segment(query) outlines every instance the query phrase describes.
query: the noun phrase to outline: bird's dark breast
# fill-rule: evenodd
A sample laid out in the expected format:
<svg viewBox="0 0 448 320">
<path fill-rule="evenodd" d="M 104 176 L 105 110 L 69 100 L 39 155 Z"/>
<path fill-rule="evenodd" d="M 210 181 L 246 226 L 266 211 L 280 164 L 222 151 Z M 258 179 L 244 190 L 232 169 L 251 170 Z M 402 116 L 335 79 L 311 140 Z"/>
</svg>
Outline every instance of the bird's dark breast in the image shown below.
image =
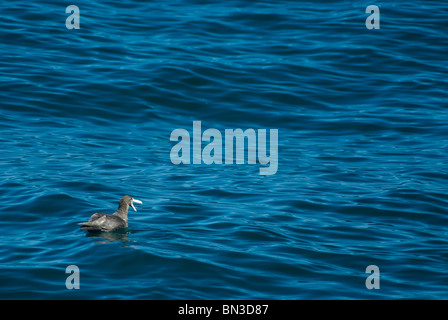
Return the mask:
<svg viewBox="0 0 448 320">
<path fill-rule="evenodd" d="M 127 222 L 118 216 L 113 215 L 111 216 L 107 216 L 107 218 L 105 224 L 110 230 L 114 230 L 127 227 Z"/>
</svg>

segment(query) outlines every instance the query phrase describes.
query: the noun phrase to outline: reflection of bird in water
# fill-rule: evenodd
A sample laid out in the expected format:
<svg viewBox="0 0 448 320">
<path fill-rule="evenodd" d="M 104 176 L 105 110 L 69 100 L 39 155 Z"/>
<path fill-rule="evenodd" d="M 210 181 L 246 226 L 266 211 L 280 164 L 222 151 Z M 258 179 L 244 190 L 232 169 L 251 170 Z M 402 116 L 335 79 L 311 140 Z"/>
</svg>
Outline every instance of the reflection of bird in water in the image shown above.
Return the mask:
<svg viewBox="0 0 448 320">
<path fill-rule="evenodd" d="M 133 204 L 133 203 L 137 203 L 142 204 L 142 202 L 127 195 L 124 195 L 120 201 L 117 211 L 112 214 L 96 213 L 91 216 L 89 222 L 78 223 L 81 225 L 81 229 L 91 232 L 112 231 L 128 227 L 128 210 L 130 205 L 135 211 L 137 211 Z"/>
<path fill-rule="evenodd" d="M 115 241 L 128 242 L 130 241 L 128 237 L 128 230 L 126 229 L 120 229 L 120 230 L 109 232 L 89 232 L 85 235 L 88 237 L 94 238 L 99 240 L 103 240 L 105 241 L 100 241 L 97 243 L 106 243 Z"/>
</svg>

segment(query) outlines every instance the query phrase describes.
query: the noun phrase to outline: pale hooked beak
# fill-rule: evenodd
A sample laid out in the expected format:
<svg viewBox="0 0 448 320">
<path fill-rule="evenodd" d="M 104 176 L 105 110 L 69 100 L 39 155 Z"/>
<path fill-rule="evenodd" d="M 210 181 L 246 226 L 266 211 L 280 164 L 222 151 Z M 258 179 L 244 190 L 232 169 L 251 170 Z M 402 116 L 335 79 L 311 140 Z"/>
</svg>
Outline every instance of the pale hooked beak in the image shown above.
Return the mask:
<svg viewBox="0 0 448 320">
<path fill-rule="evenodd" d="M 130 204 L 132 208 L 133 208 L 135 212 L 137 211 L 133 204 L 134 202 L 140 204 L 142 204 L 142 201 L 135 199 L 132 198 L 132 200 L 131 204 Z"/>
</svg>

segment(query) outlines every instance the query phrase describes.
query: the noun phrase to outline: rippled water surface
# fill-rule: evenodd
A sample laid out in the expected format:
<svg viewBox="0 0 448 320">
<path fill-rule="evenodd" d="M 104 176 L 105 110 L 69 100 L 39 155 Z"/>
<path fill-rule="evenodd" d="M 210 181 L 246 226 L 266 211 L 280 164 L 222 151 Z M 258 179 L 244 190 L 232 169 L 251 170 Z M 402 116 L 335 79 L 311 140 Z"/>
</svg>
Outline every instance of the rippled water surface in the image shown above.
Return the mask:
<svg viewBox="0 0 448 320">
<path fill-rule="evenodd" d="M 136 1 L 75 1 L 80 10 L 80 29 L 68 30 L 65 25 L 67 2 L 13 0 L 0 3 L 0 200 L 0 299 L 31 299 L 390 299 L 401 298 L 444 299 L 448 298 L 448 102 L 447 97 L 448 7 L 444 1 L 319 1 Z M 278 129 L 278 171 L 271 175 L 260 175 L 261 164 L 172 164 L 170 133 L 180 127 L 192 133 L 193 121 L 201 121 L 202 131 L 209 129 Z M 143 201 L 129 217 L 129 228 L 113 233 L 88 234 L 77 225 L 96 211 L 112 213 L 125 193 Z M 367 5 L 380 6 L 380 30 L 368 30 L 365 25 Z M 65 269 L 72 264 L 80 269 L 80 289 L 67 290 Z M 366 268 L 375 264 L 380 270 L 380 289 L 366 289 Z"/>
</svg>

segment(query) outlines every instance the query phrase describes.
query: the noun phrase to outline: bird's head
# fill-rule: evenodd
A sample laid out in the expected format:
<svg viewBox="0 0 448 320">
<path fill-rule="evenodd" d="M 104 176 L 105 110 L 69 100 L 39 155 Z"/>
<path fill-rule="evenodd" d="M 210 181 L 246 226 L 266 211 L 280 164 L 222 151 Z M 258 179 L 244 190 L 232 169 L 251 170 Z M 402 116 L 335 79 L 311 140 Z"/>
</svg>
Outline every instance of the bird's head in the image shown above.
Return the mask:
<svg viewBox="0 0 448 320">
<path fill-rule="evenodd" d="M 137 211 L 135 207 L 134 208 L 134 203 L 142 204 L 142 201 L 135 199 L 128 195 L 124 195 L 120 201 L 120 206 L 124 205 L 131 206 L 135 212 L 136 211 Z"/>
</svg>

